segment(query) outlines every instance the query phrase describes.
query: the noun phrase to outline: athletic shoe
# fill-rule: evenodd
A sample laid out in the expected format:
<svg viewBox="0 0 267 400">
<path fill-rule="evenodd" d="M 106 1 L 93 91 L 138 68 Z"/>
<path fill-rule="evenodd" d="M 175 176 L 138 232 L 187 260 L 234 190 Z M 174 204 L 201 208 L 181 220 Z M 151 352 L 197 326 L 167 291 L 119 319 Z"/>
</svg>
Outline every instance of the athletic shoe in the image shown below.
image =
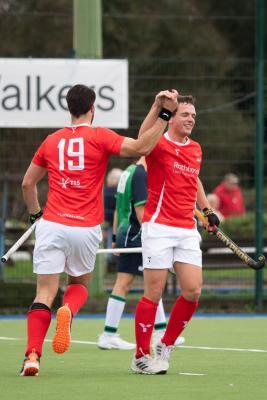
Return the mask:
<svg viewBox="0 0 267 400">
<path fill-rule="evenodd" d="M 136 344 L 128 342 L 120 338 L 119 334 L 109 334 L 105 332 L 99 336 L 98 342 L 97 344 L 100 349 L 111 350 L 109 349 L 126 350 L 132 350 L 136 348 Z"/>
<path fill-rule="evenodd" d="M 132 371 L 136 373 L 142 374 L 155 375 L 166 374 L 168 367 L 168 363 L 165 362 L 158 359 L 154 359 L 149 355 L 145 355 L 137 359 L 134 355 L 134 357 L 131 366 Z"/>
<path fill-rule="evenodd" d="M 154 331 L 152 337 L 152 347 L 154 354 L 155 352 L 155 347 L 158 342 L 160 342 L 165 333 L 165 330 L 160 330 L 158 331 Z M 185 338 L 181 336 L 179 336 L 176 340 L 174 344 L 175 347 L 183 345 L 185 342 Z"/>
<path fill-rule="evenodd" d="M 40 359 L 35 351 L 35 349 L 32 349 L 32 352 L 24 359 L 21 371 L 20 370 L 20 375 L 23 376 L 38 376 L 39 371 Z"/>
<path fill-rule="evenodd" d="M 170 365 L 169 364 L 170 354 L 171 352 L 174 348 L 174 346 L 168 346 L 160 341 L 155 346 L 155 360 L 161 362 L 163 362 L 166 367 L 166 373 Z"/>
<path fill-rule="evenodd" d="M 52 345 L 54 352 L 59 353 L 63 353 L 67 351 L 70 345 L 71 336 L 70 334 L 70 330 L 72 318 L 71 310 L 69 309 L 68 305 L 64 305 L 58 309 L 56 317 L 56 330 L 52 343 Z"/>
</svg>

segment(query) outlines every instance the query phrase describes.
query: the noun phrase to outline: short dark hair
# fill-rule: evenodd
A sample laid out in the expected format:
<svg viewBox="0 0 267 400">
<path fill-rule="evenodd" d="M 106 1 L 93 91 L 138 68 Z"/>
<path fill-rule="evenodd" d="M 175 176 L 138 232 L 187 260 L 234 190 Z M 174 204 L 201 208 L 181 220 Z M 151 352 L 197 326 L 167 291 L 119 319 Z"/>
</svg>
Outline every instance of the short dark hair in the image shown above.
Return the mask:
<svg viewBox="0 0 267 400">
<path fill-rule="evenodd" d="M 193 96 L 191 95 L 178 95 L 177 100 L 178 103 L 188 103 L 194 105 L 195 105 L 195 100 Z"/>
<path fill-rule="evenodd" d="M 182 103 L 193 104 L 191 105 L 195 106 L 195 100 L 193 96 L 191 95 L 178 95 L 177 99 L 178 105 Z M 175 111 L 172 114 L 173 118 L 176 114 L 178 109 L 178 106 Z"/>
<path fill-rule="evenodd" d="M 68 92 L 66 98 L 67 103 L 69 111 L 73 116 L 77 118 L 87 113 L 92 107 L 95 101 L 96 96 L 95 91 L 85 85 L 77 84 L 72 87 Z"/>
</svg>

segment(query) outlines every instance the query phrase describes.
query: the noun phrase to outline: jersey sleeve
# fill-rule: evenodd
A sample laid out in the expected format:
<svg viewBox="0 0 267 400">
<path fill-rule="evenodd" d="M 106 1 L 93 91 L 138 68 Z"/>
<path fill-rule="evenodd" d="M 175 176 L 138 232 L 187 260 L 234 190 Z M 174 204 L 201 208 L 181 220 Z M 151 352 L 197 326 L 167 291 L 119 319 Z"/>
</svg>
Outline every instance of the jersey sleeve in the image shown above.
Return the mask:
<svg viewBox="0 0 267 400">
<path fill-rule="evenodd" d="M 109 154 L 116 154 L 116 155 L 120 154 L 121 147 L 123 140 L 124 142 L 125 137 L 118 134 L 116 132 L 106 128 L 97 128 L 98 138 L 101 147 L 102 147 L 103 151 L 107 152 Z"/>
<path fill-rule="evenodd" d="M 40 146 L 36 152 L 32 160 L 33 163 L 41 167 L 46 168 L 47 168 L 47 163 L 45 154 L 46 140 L 40 145 Z"/>
<path fill-rule="evenodd" d="M 148 194 L 147 189 L 147 174 L 143 166 L 139 165 L 138 165 L 132 179 L 132 188 L 133 202 L 135 207 L 145 204 L 147 199 Z"/>
</svg>

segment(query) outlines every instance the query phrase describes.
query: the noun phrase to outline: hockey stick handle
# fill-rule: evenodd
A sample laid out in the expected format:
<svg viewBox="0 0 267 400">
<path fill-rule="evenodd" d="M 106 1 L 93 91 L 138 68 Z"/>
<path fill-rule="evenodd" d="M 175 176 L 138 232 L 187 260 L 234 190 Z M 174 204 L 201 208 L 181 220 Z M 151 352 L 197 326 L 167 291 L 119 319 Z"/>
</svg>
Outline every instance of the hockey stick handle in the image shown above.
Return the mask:
<svg viewBox="0 0 267 400">
<path fill-rule="evenodd" d="M 25 232 L 14 244 L 1 258 L 1 262 L 4 263 L 13 255 L 30 236 L 35 229 L 38 220 L 34 222 Z"/>
<path fill-rule="evenodd" d="M 254 260 L 246 253 L 234 242 L 221 230 L 217 227 L 215 227 L 214 231 L 213 229 L 213 234 L 220 240 L 235 254 L 245 263 L 250 267 L 255 270 L 257 270 L 262 269 L 265 265 L 265 258 L 262 254 L 257 261 Z M 196 209 L 195 211 L 195 215 L 201 220 L 204 225 L 208 225 L 208 222 L 206 218 L 200 211 Z"/>
</svg>

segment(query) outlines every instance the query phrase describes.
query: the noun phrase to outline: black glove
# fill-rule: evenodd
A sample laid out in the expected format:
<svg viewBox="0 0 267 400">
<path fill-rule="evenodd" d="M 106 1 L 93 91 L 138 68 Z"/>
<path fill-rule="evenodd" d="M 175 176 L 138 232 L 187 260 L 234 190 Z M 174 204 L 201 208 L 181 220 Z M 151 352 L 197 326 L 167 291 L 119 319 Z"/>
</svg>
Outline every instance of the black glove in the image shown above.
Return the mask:
<svg viewBox="0 0 267 400">
<path fill-rule="evenodd" d="M 32 224 L 43 215 L 43 212 L 40 208 L 40 212 L 39 210 L 38 212 L 34 214 L 30 214 L 29 217 L 30 223 Z"/>
<path fill-rule="evenodd" d="M 204 208 L 202 211 L 203 211 L 203 215 L 208 219 L 209 225 L 213 227 L 213 226 L 217 226 L 217 228 L 220 224 L 220 221 L 217 215 L 215 214 L 213 209 Z"/>
</svg>

